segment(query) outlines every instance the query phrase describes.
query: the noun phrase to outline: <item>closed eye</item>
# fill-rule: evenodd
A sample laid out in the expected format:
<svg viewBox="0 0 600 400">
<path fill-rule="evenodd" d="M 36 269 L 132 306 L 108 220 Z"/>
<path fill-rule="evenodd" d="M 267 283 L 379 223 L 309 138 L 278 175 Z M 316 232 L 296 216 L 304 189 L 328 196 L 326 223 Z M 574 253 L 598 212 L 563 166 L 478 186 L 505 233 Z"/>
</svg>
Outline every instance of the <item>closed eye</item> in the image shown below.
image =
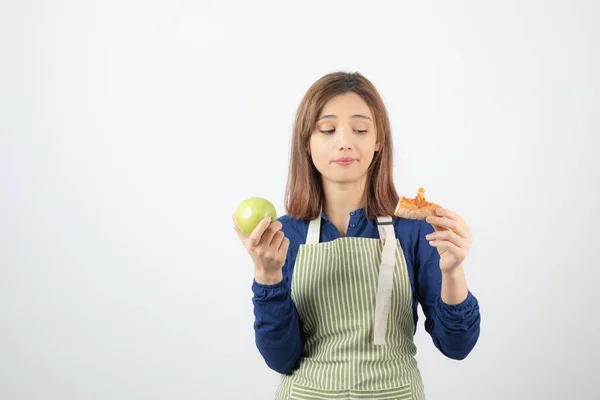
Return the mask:
<svg viewBox="0 0 600 400">
<path fill-rule="evenodd" d="M 325 130 L 327 131 L 322 130 L 319 132 L 326 134 L 331 134 L 335 132 L 335 129 L 330 129 L 332 130 Z M 369 132 L 366 130 L 356 130 L 354 131 L 360 134 L 363 134 Z"/>
</svg>

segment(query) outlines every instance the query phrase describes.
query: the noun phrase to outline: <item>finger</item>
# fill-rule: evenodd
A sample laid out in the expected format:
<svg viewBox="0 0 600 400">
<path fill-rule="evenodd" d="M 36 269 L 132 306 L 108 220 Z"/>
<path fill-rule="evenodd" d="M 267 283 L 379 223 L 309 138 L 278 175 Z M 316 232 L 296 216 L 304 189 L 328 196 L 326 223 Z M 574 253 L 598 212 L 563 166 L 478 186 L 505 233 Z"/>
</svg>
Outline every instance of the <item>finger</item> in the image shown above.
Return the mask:
<svg viewBox="0 0 600 400">
<path fill-rule="evenodd" d="M 462 216 L 455 212 L 444 208 L 440 208 L 436 210 L 436 214 L 441 217 L 446 217 L 453 220 L 457 221 L 460 225 L 462 225 L 465 230 L 468 234 L 469 236 L 472 235 L 471 229 Z"/>
<path fill-rule="evenodd" d="M 465 256 L 465 251 L 452 243 L 448 241 L 439 240 L 435 240 L 430 242 L 431 246 L 435 247 L 439 250 L 445 250 L 452 254 L 456 259 L 460 260 L 464 260 Z"/>
<path fill-rule="evenodd" d="M 243 241 L 247 240 L 247 238 L 243 232 L 240 229 L 237 225 L 238 224 L 234 224 L 233 227 L 235 231 L 238 235 L 241 240 Z"/>
<path fill-rule="evenodd" d="M 436 208 L 436 213 L 438 216 L 445 217 L 455 220 L 459 222 L 464 223 L 465 222 L 463 218 L 457 213 L 451 210 L 444 208 L 438 208 L 437 210 Z"/>
<path fill-rule="evenodd" d="M 281 222 L 277 221 L 273 221 L 269 226 L 263 235 L 260 244 L 265 244 L 268 246 L 272 246 L 272 243 L 276 234 L 281 231 L 282 227 L 282 226 Z"/>
<path fill-rule="evenodd" d="M 285 235 L 283 231 L 282 230 L 278 230 L 273 237 L 272 241 L 270 243 L 270 247 L 272 247 L 275 251 L 279 251 L 279 249 L 281 245 L 281 243 L 285 237 Z"/>
<path fill-rule="evenodd" d="M 279 248 L 278 251 L 284 255 L 287 255 L 288 250 L 290 243 L 289 239 L 288 238 L 284 236 L 284 237 L 282 240 Z"/>
<path fill-rule="evenodd" d="M 449 229 L 455 232 L 460 236 L 466 239 L 470 237 L 469 232 L 465 229 L 463 225 L 456 220 L 443 217 L 430 216 L 425 220 L 433 225 L 435 230 L 437 231 L 441 230 L 435 228 L 437 227 Z"/>
<path fill-rule="evenodd" d="M 268 217 L 266 217 L 259 223 L 248 238 L 248 243 L 251 247 L 255 247 L 259 244 L 263 234 L 270 225 L 272 220 Z"/>
<path fill-rule="evenodd" d="M 461 237 L 453 231 L 447 230 L 436 232 L 429 234 L 424 237 L 429 241 L 437 240 L 448 241 L 452 243 L 458 247 L 465 249 L 469 247 L 469 243 L 467 239 Z"/>
<path fill-rule="evenodd" d="M 447 230 L 447 229 L 437 225 L 432 225 L 435 231 L 437 232 Z"/>
</svg>

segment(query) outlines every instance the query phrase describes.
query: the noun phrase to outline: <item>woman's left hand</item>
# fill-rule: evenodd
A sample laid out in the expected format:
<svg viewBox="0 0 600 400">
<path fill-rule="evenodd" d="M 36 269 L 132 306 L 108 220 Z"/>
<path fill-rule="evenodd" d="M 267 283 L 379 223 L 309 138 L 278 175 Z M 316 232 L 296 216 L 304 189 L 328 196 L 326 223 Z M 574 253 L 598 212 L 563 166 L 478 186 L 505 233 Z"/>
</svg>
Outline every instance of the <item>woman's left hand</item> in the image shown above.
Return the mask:
<svg viewBox="0 0 600 400">
<path fill-rule="evenodd" d="M 440 255 L 440 268 L 443 273 L 449 273 L 460 267 L 467 256 L 473 241 L 471 228 L 467 224 L 461 216 L 454 212 L 446 209 L 441 208 L 436 210 L 437 216 L 433 216 L 427 217 L 426 221 L 433 225 L 435 231 L 425 237 L 433 247 L 436 247 Z"/>
</svg>

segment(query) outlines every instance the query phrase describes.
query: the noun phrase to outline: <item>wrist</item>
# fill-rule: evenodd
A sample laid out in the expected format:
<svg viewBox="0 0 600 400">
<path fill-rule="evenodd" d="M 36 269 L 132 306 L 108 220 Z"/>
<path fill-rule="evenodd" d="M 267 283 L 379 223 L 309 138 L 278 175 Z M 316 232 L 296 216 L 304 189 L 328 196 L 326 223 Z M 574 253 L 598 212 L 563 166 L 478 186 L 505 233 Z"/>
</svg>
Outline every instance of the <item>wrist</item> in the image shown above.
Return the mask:
<svg viewBox="0 0 600 400">
<path fill-rule="evenodd" d="M 462 264 L 460 264 L 460 265 L 448 271 L 442 270 L 442 273 L 443 279 L 453 280 L 460 279 L 464 279 L 465 275 L 464 270 Z"/>
<path fill-rule="evenodd" d="M 442 280 L 441 297 L 442 301 L 448 305 L 456 305 L 461 303 L 468 297 L 468 288 L 464 271 L 461 264 L 461 266 L 454 268 L 452 271 L 442 272 Z"/>
<path fill-rule="evenodd" d="M 258 270 L 255 269 L 255 276 L 254 278 L 257 283 L 265 285 L 271 285 L 276 284 L 282 281 L 283 277 L 281 270 L 274 272 L 270 272 Z"/>
</svg>

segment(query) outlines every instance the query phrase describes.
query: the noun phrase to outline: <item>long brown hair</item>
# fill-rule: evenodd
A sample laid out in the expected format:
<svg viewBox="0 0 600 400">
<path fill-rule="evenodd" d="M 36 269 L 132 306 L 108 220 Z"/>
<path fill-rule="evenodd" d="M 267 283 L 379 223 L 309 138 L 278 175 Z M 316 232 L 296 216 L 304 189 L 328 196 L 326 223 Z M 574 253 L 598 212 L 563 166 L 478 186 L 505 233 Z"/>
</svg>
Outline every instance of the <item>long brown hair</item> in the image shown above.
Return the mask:
<svg viewBox="0 0 600 400">
<path fill-rule="evenodd" d="M 311 220 L 317 217 L 321 211 L 323 200 L 323 190 L 320 174 L 314 165 L 308 151 L 308 144 L 318 118 L 325 104 L 334 96 L 350 92 L 358 94 L 367 104 L 373 113 L 380 149 L 375 154 L 367 173 L 367 183 L 362 200 L 368 220 L 372 220 L 378 216 L 392 216 L 399 199 L 393 180 L 393 147 L 389 117 L 383 101 L 375 86 L 361 74 L 340 71 L 328 74 L 320 78 L 309 88 L 298 107 L 294 123 L 291 147 L 289 171 L 284 202 L 286 213 L 294 218 Z"/>
</svg>

